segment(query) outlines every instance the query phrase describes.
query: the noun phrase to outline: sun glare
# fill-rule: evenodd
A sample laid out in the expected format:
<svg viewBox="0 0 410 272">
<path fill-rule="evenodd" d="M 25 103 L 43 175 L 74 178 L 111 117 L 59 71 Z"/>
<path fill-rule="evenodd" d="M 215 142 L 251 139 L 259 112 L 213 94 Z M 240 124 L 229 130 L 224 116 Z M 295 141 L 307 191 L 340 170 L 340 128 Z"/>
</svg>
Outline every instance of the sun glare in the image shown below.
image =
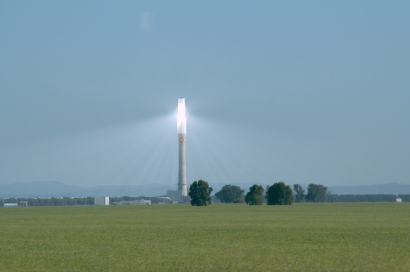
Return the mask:
<svg viewBox="0 0 410 272">
<path fill-rule="evenodd" d="M 178 101 L 178 108 L 177 127 L 177 132 L 180 133 L 186 133 L 186 117 L 185 110 L 186 112 L 185 102 L 185 98 L 179 98 Z"/>
</svg>

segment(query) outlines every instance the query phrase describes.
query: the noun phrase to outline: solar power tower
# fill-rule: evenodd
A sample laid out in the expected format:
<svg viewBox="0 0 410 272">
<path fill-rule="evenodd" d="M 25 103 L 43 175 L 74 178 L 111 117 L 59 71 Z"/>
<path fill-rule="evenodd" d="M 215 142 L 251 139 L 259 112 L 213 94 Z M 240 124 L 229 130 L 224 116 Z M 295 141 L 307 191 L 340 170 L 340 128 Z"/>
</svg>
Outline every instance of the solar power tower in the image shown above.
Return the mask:
<svg viewBox="0 0 410 272">
<path fill-rule="evenodd" d="M 179 149 L 179 160 L 178 183 L 178 190 L 182 192 L 182 196 L 187 196 L 187 189 L 186 166 L 186 120 L 185 109 L 186 111 L 185 102 L 185 98 L 178 98 L 178 108 L 177 129 Z"/>
</svg>

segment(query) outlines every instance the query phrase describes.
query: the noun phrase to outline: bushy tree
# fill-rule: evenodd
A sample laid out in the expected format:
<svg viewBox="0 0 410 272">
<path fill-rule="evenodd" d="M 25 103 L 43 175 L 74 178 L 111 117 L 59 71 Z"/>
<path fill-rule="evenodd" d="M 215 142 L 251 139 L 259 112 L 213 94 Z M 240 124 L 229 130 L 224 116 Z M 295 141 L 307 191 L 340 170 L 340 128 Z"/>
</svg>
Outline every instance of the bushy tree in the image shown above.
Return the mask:
<svg viewBox="0 0 410 272">
<path fill-rule="evenodd" d="M 215 195 L 221 202 L 228 203 L 232 203 L 234 200 L 242 198 L 244 191 L 239 186 L 231 185 L 225 185 L 220 191 L 215 194 Z"/>
<path fill-rule="evenodd" d="M 289 186 L 284 184 L 284 182 L 277 182 L 279 183 L 275 183 L 271 186 L 267 186 L 266 193 L 267 204 L 270 205 L 291 205 L 293 202 L 293 195 L 292 190 Z"/>
<path fill-rule="evenodd" d="M 198 180 L 198 181 L 199 182 L 195 181 L 190 185 L 188 195 L 190 196 L 191 200 L 191 205 L 194 206 L 206 206 L 211 204 L 211 200 L 210 195 L 213 189 L 213 188 L 209 186 L 207 182 L 202 180 Z"/>
<path fill-rule="evenodd" d="M 305 196 L 305 192 L 302 187 L 302 186 L 298 184 L 294 184 L 294 188 L 295 198 L 295 202 L 300 203 L 298 202 L 302 202 Z"/>
<path fill-rule="evenodd" d="M 311 183 L 308 187 L 308 192 L 306 196 L 306 200 L 310 202 L 324 202 L 325 200 L 326 193 L 327 189 L 328 188 L 324 186 L 319 184 L 315 184 Z"/>
<path fill-rule="evenodd" d="M 245 202 L 250 205 L 262 205 L 263 203 L 263 194 L 264 190 L 262 186 L 258 186 L 256 184 L 249 188 L 249 192 L 247 194 L 245 198 Z"/>
<path fill-rule="evenodd" d="M 234 200 L 233 203 L 244 203 L 244 201 L 243 200 L 239 198 L 239 199 Z"/>
</svg>

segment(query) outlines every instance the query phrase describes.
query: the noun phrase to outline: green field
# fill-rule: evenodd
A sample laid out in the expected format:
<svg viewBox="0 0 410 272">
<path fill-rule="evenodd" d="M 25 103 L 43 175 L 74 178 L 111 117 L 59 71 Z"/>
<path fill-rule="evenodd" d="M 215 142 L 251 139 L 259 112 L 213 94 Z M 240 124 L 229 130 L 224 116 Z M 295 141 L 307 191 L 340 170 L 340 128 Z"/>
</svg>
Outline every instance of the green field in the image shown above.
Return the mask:
<svg viewBox="0 0 410 272">
<path fill-rule="evenodd" d="M 216 204 L 206 207 L 193 207 L 189 205 L 113 206 L 23 207 L 0 208 L 0 271 L 199 271 L 386 271 L 410 271 L 410 203 L 325 203 L 321 204 L 294 204 L 290 206 L 248 206 L 244 204 Z"/>
</svg>

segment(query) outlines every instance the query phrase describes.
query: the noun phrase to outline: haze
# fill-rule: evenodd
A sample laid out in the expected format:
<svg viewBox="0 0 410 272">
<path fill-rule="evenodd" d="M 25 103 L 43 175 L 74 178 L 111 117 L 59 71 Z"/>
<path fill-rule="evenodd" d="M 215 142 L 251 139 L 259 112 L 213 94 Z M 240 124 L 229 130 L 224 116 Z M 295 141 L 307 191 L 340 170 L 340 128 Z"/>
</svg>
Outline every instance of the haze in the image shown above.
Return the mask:
<svg viewBox="0 0 410 272">
<path fill-rule="evenodd" d="M 178 144 L 176 130 L 177 97 L 185 97 L 187 109 L 187 169 L 188 183 L 201 179 L 214 183 L 238 184 L 248 182 L 272 183 L 282 181 L 288 184 L 363 185 L 390 183 L 410 184 L 410 34 L 410 1 L 403 1 L 115 1 L 0 1 L 0 184 L 54 180 L 68 184 L 84 186 L 159 183 L 174 186 L 177 182 Z"/>
</svg>

